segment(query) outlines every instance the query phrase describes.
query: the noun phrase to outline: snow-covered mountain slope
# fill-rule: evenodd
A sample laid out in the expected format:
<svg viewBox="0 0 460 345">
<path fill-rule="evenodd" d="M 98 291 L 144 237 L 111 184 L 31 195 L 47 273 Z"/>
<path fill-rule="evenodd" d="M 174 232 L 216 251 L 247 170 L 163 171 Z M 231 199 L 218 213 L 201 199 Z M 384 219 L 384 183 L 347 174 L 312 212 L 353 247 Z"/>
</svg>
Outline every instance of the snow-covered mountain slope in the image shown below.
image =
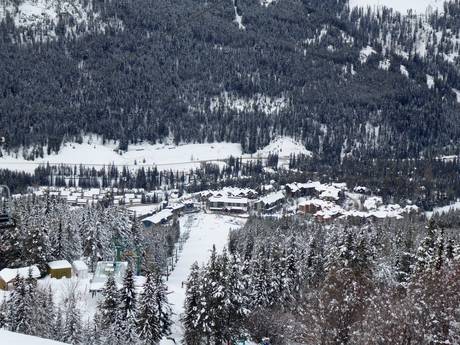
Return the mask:
<svg viewBox="0 0 460 345">
<path fill-rule="evenodd" d="M 109 25 L 113 28 L 122 29 L 123 26 L 121 21 L 117 19 L 113 19 L 106 21 L 102 17 L 99 11 L 93 7 L 92 2 L 88 2 L 69 0 L 33 0 L 13 1 L 5 0 L 0 7 L 0 21 L 10 18 L 17 29 L 23 30 L 23 34 L 20 38 L 18 43 L 28 42 L 30 38 L 27 32 L 31 30 L 34 34 L 38 34 L 41 40 L 46 41 L 56 38 L 58 34 L 67 36 L 79 36 L 89 30 L 98 31 L 102 31 Z"/>
<path fill-rule="evenodd" d="M 444 0 L 350 0 L 350 7 L 368 7 L 366 6 L 375 7 L 381 7 L 383 6 L 391 8 L 402 13 L 406 13 L 408 10 L 412 10 L 420 14 L 424 14 L 428 10 L 442 10 L 443 8 Z"/>
</svg>

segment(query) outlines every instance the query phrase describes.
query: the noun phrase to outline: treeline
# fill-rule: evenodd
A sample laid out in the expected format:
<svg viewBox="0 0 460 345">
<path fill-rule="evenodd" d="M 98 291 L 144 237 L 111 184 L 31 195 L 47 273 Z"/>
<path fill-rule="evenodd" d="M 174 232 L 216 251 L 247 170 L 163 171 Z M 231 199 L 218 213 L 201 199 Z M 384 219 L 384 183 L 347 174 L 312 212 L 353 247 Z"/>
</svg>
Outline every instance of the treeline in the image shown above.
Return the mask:
<svg viewBox="0 0 460 345">
<path fill-rule="evenodd" d="M 167 289 L 160 275 L 154 273 L 146 272 L 146 280 L 141 293 L 136 292 L 133 273 L 129 267 L 123 281 L 122 286 L 117 286 L 113 276 L 109 276 L 102 293 L 94 319 L 88 319 L 78 305 L 80 293 L 76 285 L 70 286 L 69 291 L 64 293 L 62 300 L 56 301 L 53 297 L 53 292 L 50 288 L 46 290 L 38 286 L 36 279 L 15 277 L 15 288 L 9 298 L 0 304 L 0 329 L 6 329 L 11 331 L 59 341 L 74 345 L 101 345 L 108 344 L 123 345 L 127 344 L 138 345 L 156 344 L 165 336 L 170 334 L 172 310 L 167 298 Z"/>
<path fill-rule="evenodd" d="M 187 282 L 184 323 L 186 344 L 218 344 L 246 337 L 256 341 L 268 336 L 274 344 L 308 343 L 349 344 L 412 344 L 455 343 L 460 339 L 458 320 L 460 253 L 458 234 L 447 233 L 432 221 L 426 228 L 424 223 L 401 221 L 354 227 L 344 224 L 322 225 L 305 223 L 287 219 L 273 221 L 252 218 L 242 229 L 231 231 L 228 251 L 218 256 L 214 251 L 209 262 L 203 267 L 194 266 Z"/>
<path fill-rule="evenodd" d="M 409 79 L 401 75 L 397 60 L 389 72 L 376 68 L 378 61 L 367 64 L 359 64 L 359 53 L 363 45 L 373 43 L 376 22 L 364 13 L 348 13 L 345 0 L 274 1 L 270 6 L 262 6 L 259 1 L 246 1 L 236 4 L 246 30 L 240 30 L 234 21 L 235 13 L 232 1 L 222 0 L 202 3 L 190 0 L 182 1 L 115 0 L 109 2 L 92 1 L 94 13 L 121 21 L 123 30 L 94 30 L 82 37 L 58 35 L 58 39 L 41 43 L 37 36 L 30 44 L 19 45 L 10 38 L 18 35 L 13 21 L 4 18 L 0 24 L 0 126 L 8 144 L 1 151 L 12 154 L 27 147 L 27 158 L 40 157 L 45 151 L 57 153 L 64 141 L 79 140 L 86 133 L 96 133 L 107 139 L 120 140 L 120 149 L 125 150 L 129 144 L 144 140 L 154 143 L 170 137 L 176 142 L 240 142 L 245 152 L 253 152 L 266 145 L 277 135 L 288 135 L 302 141 L 307 148 L 335 164 L 345 152 L 360 157 L 418 157 L 426 151 L 458 152 L 460 126 L 457 120 L 458 107 L 448 82 L 434 91 L 428 89 L 425 78 Z M 430 68 L 426 62 L 411 60 L 408 70 L 421 72 Z M 456 74 L 452 70 L 441 74 L 450 81 Z M 359 29 L 354 28 L 356 22 L 362 23 Z"/>
</svg>

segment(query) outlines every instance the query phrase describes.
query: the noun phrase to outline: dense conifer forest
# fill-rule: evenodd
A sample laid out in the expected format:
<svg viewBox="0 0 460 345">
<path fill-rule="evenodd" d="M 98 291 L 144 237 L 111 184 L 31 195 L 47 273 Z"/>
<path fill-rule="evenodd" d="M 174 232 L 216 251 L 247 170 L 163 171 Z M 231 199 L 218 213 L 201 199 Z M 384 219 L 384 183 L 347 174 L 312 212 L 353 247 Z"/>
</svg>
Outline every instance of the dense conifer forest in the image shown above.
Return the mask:
<svg viewBox="0 0 460 345">
<path fill-rule="evenodd" d="M 77 3 L 96 17 L 76 24 L 66 16 L 60 16 L 58 23 L 29 28 L 17 26 L 12 18 L 16 4 L 6 0 L 3 5 L 11 9 L 0 22 L 0 124 L 8 145 L 2 150 L 10 151 L 23 146 L 34 148 L 29 158 L 42 155 L 45 145 L 49 152 L 58 151 L 63 141 L 79 140 L 84 133 L 97 133 L 108 139 L 121 140 L 120 148 L 143 139 L 154 142 L 171 137 L 177 142 L 229 141 L 242 143 L 245 152 L 252 152 L 266 144 L 277 134 L 289 135 L 302 141 L 308 149 L 336 163 L 344 154 L 360 157 L 418 157 L 435 153 L 458 153 L 459 124 L 458 117 L 459 109 L 453 89 L 460 89 L 456 57 L 446 60 L 441 56 L 457 51 L 454 38 L 458 35 L 459 2 L 452 2 L 445 13 L 413 18 L 385 10 L 376 14 L 361 10 L 349 10 L 346 1 L 282 0 L 263 7 L 258 0 L 237 1 L 236 10 L 242 18 L 242 28 L 235 21 L 235 11 L 232 1 L 216 0 L 204 2 L 159 0 L 154 2 L 143 0 L 84 1 Z M 433 33 L 423 57 L 415 51 L 423 22 L 432 25 L 434 32 L 441 32 L 440 38 Z M 369 45 L 377 52 L 364 61 L 360 59 L 361 49 Z M 235 102 L 252 100 L 251 106 L 236 109 Z M 434 87 L 427 87 L 426 74 L 434 75 Z M 379 68 L 379 62 L 388 59 L 389 68 Z M 400 73 L 401 65 L 409 71 L 409 78 Z M 381 40 L 388 35 L 395 39 Z"/>
</svg>

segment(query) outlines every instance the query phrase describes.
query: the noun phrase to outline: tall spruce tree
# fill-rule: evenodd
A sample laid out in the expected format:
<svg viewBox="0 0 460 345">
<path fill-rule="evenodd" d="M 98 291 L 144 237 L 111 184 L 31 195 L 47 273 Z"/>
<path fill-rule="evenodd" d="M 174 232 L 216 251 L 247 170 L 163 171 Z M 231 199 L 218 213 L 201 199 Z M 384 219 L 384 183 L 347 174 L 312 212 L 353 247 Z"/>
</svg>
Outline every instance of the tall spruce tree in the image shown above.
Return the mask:
<svg viewBox="0 0 460 345">
<path fill-rule="evenodd" d="M 160 318 L 157 300 L 157 290 L 158 288 L 156 280 L 152 273 L 148 273 L 146 282 L 144 286 L 144 290 L 141 297 L 140 296 L 139 305 L 140 305 L 137 317 L 137 329 L 139 337 L 144 344 L 149 345 L 156 345 L 161 339 L 163 334 L 160 322 Z"/>
</svg>

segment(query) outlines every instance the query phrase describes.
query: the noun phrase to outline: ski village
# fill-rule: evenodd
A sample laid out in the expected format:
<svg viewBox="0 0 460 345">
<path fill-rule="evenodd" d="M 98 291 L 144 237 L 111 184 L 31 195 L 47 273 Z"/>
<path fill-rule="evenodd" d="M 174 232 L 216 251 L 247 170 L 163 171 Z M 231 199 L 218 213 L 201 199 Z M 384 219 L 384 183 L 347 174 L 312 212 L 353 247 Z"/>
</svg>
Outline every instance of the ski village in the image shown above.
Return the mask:
<svg viewBox="0 0 460 345">
<path fill-rule="evenodd" d="M 11 194 L 7 186 L 3 186 L 1 225 L 2 252 L 0 278 L 0 323 L 5 330 L 0 331 L 0 336 L 20 344 L 46 344 L 35 337 L 44 337 L 70 344 L 97 344 L 108 341 L 120 344 L 133 344 L 144 339 L 146 343 L 179 344 L 189 337 L 200 339 L 219 337 L 223 340 L 246 344 L 266 342 L 276 338 L 280 327 L 286 327 L 277 319 L 286 313 L 278 304 L 294 303 L 304 284 L 310 284 L 328 271 L 324 265 L 335 256 L 348 255 L 350 261 L 367 259 L 373 249 L 367 246 L 381 236 L 390 236 L 384 241 L 392 241 L 398 228 L 423 224 L 440 215 L 424 211 L 408 200 L 404 205 L 384 202 L 384 198 L 364 186 L 350 186 L 342 182 L 323 182 L 301 179 L 282 184 L 279 177 L 289 174 L 289 168 L 281 165 L 271 168 L 268 161 L 258 161 L 266 166 L 260 171 L 271 179 L 254 187 L 224 186 L 196 191 L 196 183 L 182 183 L 179 189 L 170 184 L 158 185 L 156 189 L 113 187 L 86 188 L 64 181 L 67 186 L 32 186 L 23 194 Z M 435 242 L 421 242 L 414 258 L 426 265 L 436 259 L 427 256 Z M 381 279 L 399 279 L 388 261 L 382 260 L 375 264 Z M 311 271 L 310 260 L 320 260 L 324 271 Z M 268 307 L 275 316 L 252 314 L 262 306 Z M 297 228 L 314 229 L 314 234 L 289 234 Z M 357 244 L 348 236 L 358 229 L 364 229 Z M 453 239 L 445 249 L 458 254 Z M 432 232 L 437 242 L 444 233 Z M 253 336 L 249 327 L 256 327 L 258 337 Z M 12 331 L 36 336 L 15 335 Z M 453 204 L 446 212 L 456 212 Z M 229 335 L 220 332 L 229 327 Z M 331 251 L 322 255 L 318 249 Z M 306 241 L 303 249 L 298 241 Z M 198 327 L 201 335 L 194 334 Z M 293 177 L 301 175 L 294 171 Z M 210 306 L 217 309 L 211 313 Z"/>
<path fill-rule="evenodd" d="M 460 0 L 0 0 L 0 345 L 460 345 Z"/>
</svg>

